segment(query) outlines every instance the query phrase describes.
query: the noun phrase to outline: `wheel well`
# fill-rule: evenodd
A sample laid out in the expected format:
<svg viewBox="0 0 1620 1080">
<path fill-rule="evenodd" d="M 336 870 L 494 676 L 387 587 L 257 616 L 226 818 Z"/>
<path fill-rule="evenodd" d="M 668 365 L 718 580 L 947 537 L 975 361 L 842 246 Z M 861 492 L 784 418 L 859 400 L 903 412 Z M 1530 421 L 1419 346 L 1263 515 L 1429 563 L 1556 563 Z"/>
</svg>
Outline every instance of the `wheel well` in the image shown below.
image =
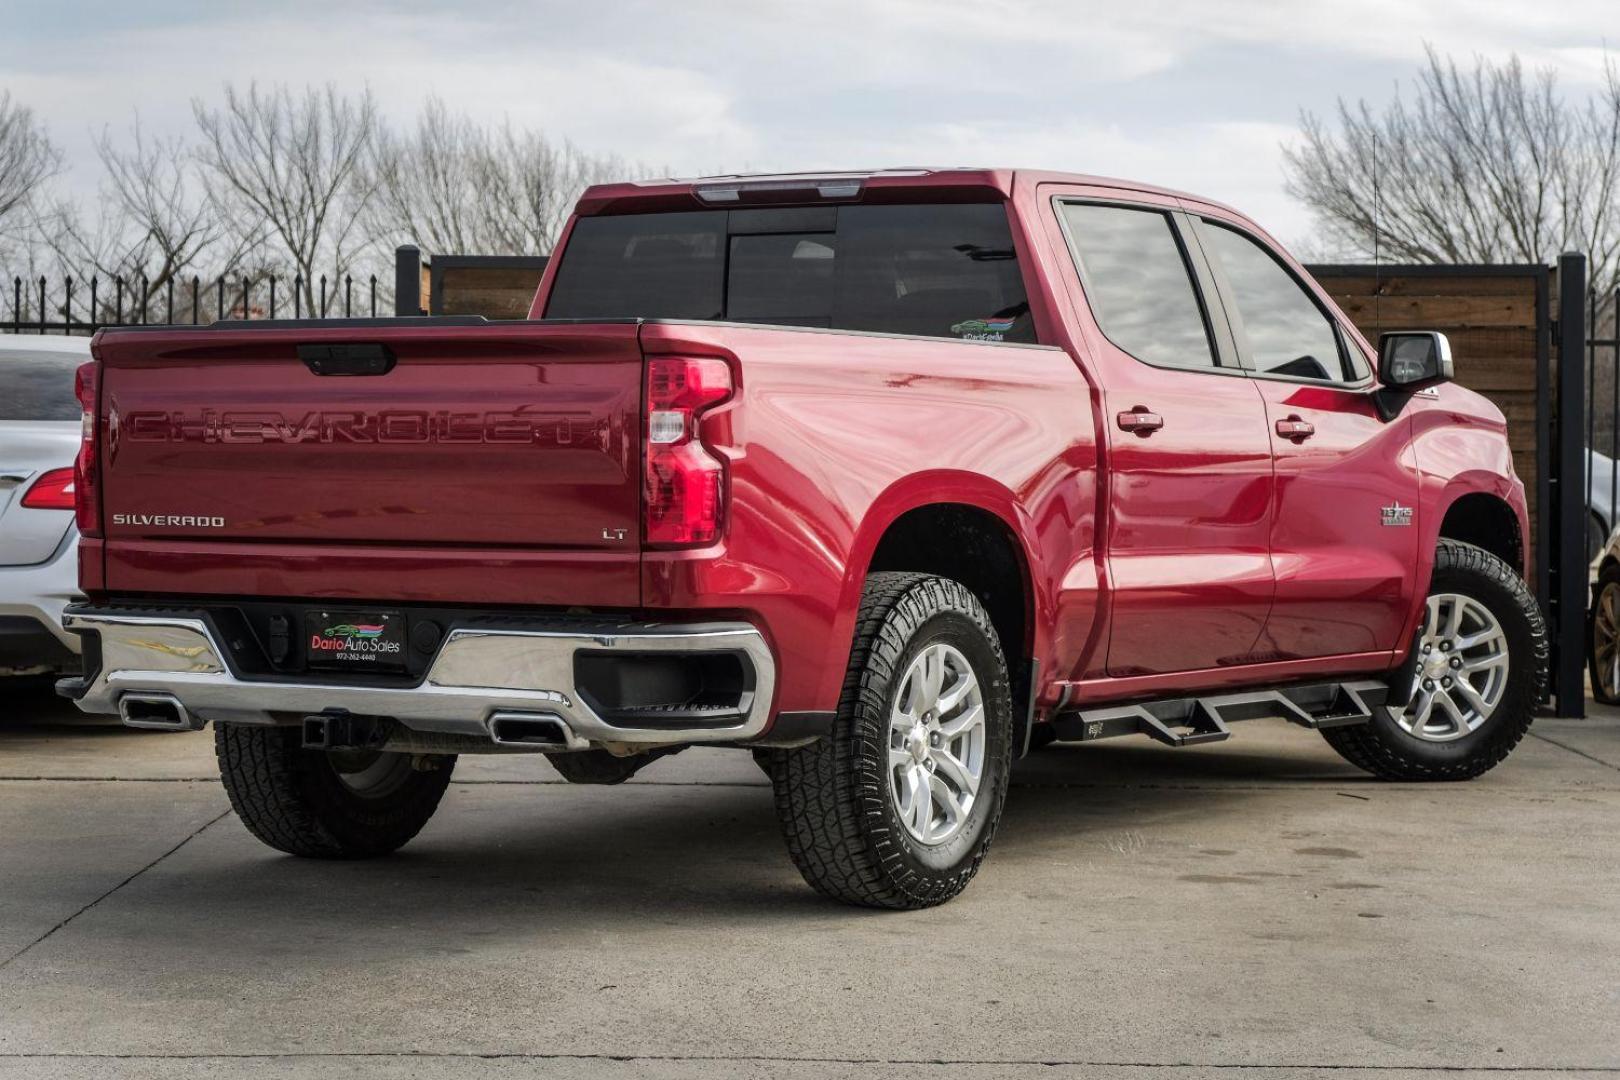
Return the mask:
<svg viewBox="0 0 1620 1080">
<path fill-rule="evenodd" d="M 986 510 L 959 504 L 935 504 L 910 510 L 890 524 L 874 551 L 869 570 L 926 572 L 957 581 L 973 592 L 985 608 L 1000 639 L 1015 687 L 1022 682 L 1023 668 L 1030 654 L 1029 637 L 1030 617 L 1026 567 L 1020 545 L 1004 521 Z"/>
<path fill-rule="evenodd" d="M 1495 496 L 1482 493 L 1472 493 L 1461 496 L 1448 509 L 1441 525 L 1439 536 L 1474 545 L 1492 553 L 1522 574 L 1524 570 L 1523 545 L 1517 517 L 1505 501 Z"/>
</svg>

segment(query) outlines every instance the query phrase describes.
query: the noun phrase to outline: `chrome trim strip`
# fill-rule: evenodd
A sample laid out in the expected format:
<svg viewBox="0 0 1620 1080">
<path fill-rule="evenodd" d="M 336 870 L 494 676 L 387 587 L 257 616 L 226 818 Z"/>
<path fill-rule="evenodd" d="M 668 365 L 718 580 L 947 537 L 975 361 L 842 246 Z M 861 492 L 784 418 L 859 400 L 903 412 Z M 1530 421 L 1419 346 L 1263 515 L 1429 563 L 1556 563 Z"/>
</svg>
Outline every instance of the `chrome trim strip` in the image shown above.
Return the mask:
<svg viewBox="0 0 1620 1080">
<path fill-rule="evenodd" d="M 609 625 L 583 632 L 453 629 L 419 684 L 408 688 L 243 680 L 232 673 L 206 622 L 196 618 L 82 611 L 66 613 L 63 624 L 70 630 L 97 631 L 101 640 L 101 666 L 76 704 L 90 713 L 118 713 L 118 700 L 126 693 L 171 694 L 195 717 L 208 721 L 271 724 L 271 711 L 310 714 L 341 708 L 360 715 L 391 716 L 410 729 L 491 738 L 488 722 L 497 713 L 555 714 L 588 743 L 658 744 L 744 741 L 765 731 L 774 697 L 776 663 L 760 631 L 745 623 Z M 754 687 L 743 722 L 735 726 L 677 729 L 617 727 L 606 722 L 578 694 L 573 683 L 573 656 L 580 649 L 638 652 L 679 651 L 742 652 L 754 666 Z"/>
</svg>

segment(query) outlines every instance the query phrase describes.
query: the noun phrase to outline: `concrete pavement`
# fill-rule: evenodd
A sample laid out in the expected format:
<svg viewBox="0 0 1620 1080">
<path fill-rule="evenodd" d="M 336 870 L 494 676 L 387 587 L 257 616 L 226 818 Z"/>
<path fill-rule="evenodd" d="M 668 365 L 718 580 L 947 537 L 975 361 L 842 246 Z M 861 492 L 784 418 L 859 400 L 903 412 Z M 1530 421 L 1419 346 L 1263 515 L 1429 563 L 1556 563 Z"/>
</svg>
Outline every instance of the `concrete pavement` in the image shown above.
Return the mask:
<svg viewBox="0 0 1620 1080">
<path fill-rule="evenodd" d="M 1469 785 L 1384 785 L 1363 777 L 1311 733 L 1270 721 L 1241 725 L 1228 743 L 1173 751 L 1139 739 L 1046 751 L 1020 765 L 996 847 L 968 893 L 940 910 L 901 914 L 852 911 L 818 899 L 797 877 L 778 839 L 764 780 L 745 753 L 698 750 L 655 764 L 623 788 L 568 787 L 538 758 L 464 758 L 440 814 L 400 856 L 362 864 L 322 864 L 282 857 L 257 844 L 231 815 L 213 766 L 210 735 L 143 734 L 79 718 L 44 696 L 0 703 L 0 988 L 0 1077 L 160 1076 L 709 1077 L 1307 1077 L 1373 1070 L 1384 1076 L 1620 1074 L 1620 713 L 1584 722 L 1543 721 L 1505 766 Z"/>
</svg>

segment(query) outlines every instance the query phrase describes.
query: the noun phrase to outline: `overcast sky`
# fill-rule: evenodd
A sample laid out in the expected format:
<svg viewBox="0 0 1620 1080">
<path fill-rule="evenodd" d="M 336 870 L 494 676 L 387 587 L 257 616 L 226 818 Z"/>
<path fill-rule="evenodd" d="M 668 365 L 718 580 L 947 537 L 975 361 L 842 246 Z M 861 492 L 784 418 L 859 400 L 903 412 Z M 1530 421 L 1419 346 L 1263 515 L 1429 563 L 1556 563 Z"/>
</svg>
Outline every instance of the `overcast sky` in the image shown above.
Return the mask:
<svg viewBox="0 0 1620 1080">
<path fill-rule="evenodd" d="M 0 85 L 38 110 L 70 157 L 72 189 L 92 193 L 98 178 L 89 139 L 105 125 L 127 126 L 138 109 L 144 125 L 158 132 L 188 131 L 192 97 L 212 97 L 226 80 L 370 86 L 388 116 L 409 121 L 430 92 L 481 118 L 532 126 L 593 151 L 617 153 L 680 173 L 936 164 L 1015 165 L 1121 175 L 1190 190 L 1234 204 L 1295 244 L 1310 240 L 1310 217 L 1283 193 L 1280 145 L 1294 135 L 1300 108 L 1328 112 L 1339 95 L 1385 101 L 1420 65 L 1425 41 L 1456 55 L 1520 56 L 1559 69 L 1567 92 L 1584 93 L 1598 75 L 1605 26 L 1620 33 L 1613 0 L 1116 0 L 1107 4 L 1034 0 L 808 0 L 790 4 L 713 0 L 430 3 L 279 0 L 275 4 L 146 0 L 123 4 L 0 0 Z"/>
</svg>

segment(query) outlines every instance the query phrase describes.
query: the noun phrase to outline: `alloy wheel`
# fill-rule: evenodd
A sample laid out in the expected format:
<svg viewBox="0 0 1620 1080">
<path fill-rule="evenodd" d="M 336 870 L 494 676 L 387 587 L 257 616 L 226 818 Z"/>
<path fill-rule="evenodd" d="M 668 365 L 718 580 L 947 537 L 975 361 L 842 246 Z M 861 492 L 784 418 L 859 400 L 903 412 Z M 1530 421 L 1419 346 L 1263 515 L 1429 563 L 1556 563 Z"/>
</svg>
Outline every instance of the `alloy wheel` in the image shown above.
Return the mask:
<svg viewBox="0 0 1620 1080">
<path fill-rule="evenodd" d="M 1620 699 L 1620 584 L 1610 582 L 1603 586 L 1595 608 L 1593 626 L 1594 679 L 1607 694 L 1609 701 Z"/>
<path fill-rule="evenodd" d="M 1402 712 L 1391 711 L 1398 725 L 1409 734 L 1426 741 L 1445 742 L 1461 738 L 1480 728 L 1494 713 L 1506 691 L 1509 669 L 1508 640 L 1499 622 L 1486 606 L 1470 596 L 1447 593 L 1429 596 L 1409 705 Z"/>
<path fill-rule="evenodd" d="M 962 829 L 973 808 L 984 774 L 987 738 L 983 692 L 972 666 L 959 650 L 941 641 L 927 645 L 912 661 L 900 683 L 889 725 L 888 767 L 892 803 L 907 832 L 920 843 L 932 846 L 947 842 Z"/>
</svg>

